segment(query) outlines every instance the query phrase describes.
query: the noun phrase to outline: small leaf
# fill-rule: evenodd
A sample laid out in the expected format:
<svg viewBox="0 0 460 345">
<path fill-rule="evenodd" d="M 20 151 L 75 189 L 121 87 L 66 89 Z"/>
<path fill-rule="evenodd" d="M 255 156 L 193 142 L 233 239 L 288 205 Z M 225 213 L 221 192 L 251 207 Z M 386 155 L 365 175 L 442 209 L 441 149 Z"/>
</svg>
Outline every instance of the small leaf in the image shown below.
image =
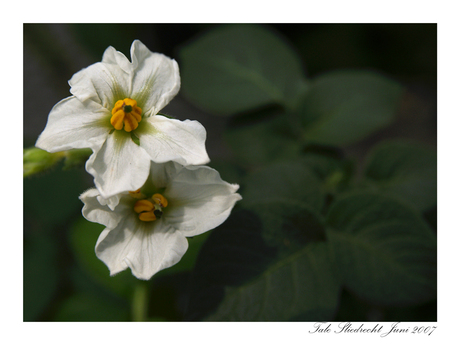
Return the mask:
<svg viewBox="0 0 460 345">
<path fill-rule="evenodd" d="M 295 53 L 283 39 L 266 27 L 251 25 L 233 25 L 214 28 L 180 50 L 182 82 L 182 89 L 187 98 L 198 106 L 210 112 L 221 115 L 229 115 L 274 103 L 284 104 L 296 97 L 305 84 L 301 62 Z"/>
<path fill-rule="evenodd" d="M 322 187 L 325 192 L 334 194 L 346 188 L 348 184 L 353 176 L 354 168 L 352 161 L 346 160 L 339 156 L 331 155 L 331 153 L 321 152 L 307 152 L 297 159 L 300 161 L 312 171 L 322 182 Z"/>
<path fill-rule="evenodd" d="M 403 203 L 391 198 L 369 193 L 354 193 L 340 199 L 331 206 L 327 219 L 331 227 L 326 233 L 338 268 L 346 288 L 359 297 L 373 304 L 383 306 L 400 306 L 420 304 L 436 297 L 436 240 L 428 225 L 424 222 L 418 213 Z"/>
<path fill-rule="evenodd" d="M 361 71 L 339 71 L 327 73 L 313 80 L 308 91 L 305 96 L 300 112 L 305 128 L 304 138 L 306 142 L 325 145 L 339 146 L 348 145 L 365 138 L 380 129 L 390 124 L 394 119 L 403 92 L 403 88 L 396 82 L 373 72 Z"/>
<path fill-rule="evenodd" d="M 369 182 L 376 186 L 378 189 L 397 196 L 410 202 L 419 210 L 423 211 L 435 205 L 437 200 L 437 160 L 436 151 L 421 144 L 398 141 L 393 141 L 380 144 L 374 148 L 369 156 L 365 171 L 365 176 Z"/>
</svg>

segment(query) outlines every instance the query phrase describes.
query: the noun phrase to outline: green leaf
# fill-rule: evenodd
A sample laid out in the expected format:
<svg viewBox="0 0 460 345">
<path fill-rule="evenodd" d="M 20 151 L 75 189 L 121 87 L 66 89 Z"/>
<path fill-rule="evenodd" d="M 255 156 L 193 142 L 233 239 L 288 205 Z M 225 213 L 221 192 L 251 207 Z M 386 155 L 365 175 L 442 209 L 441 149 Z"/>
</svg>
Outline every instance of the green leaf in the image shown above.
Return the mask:
<svg viewBox="0 0 460 345">
<path fill-rule="evenodd" d="M 324 194 L 320 187 L 320 183 L 317 177 L 313 174 L 309 168 L 299 161 L 291 162 L 279 162 L 265 167 L 248 175 L 244 182 L 244 187 L 242 205 L 250 206 L 252 204 L 256 204 L 262 201 L 295 202 L 300 202 L 308 206 L 314 210 L 321 210 L 324 200 Z"/>
<path fill-rule="evenodd" d="M 214 230 L 202 249 L 192 276 L 190 302 L 188 308 L 188 318 L 195 320 L 208 316 L 207 320 L 288 320 L 292 319 L 301 320 L 327 319 L 332 316 L 337 306 L 340 287 L 326 244 L 322 242 L 311 242 L 318 239 L 318 231 L 324 231 L 321 221 L 306 209 L 299 207 L 280 224 L 279 222 L 270 228 L 264 228 L 258 217 L 252 212 L 240 209 L 233 213 L 226 222 Z M 307 217 L 302 218 L 302 213 L 308 213 Z"/>
<path fill-rule="evenodd" d="M 250 282 L 236 288 L 227 288 L 225 299 L 214 314 L 208 317 L 207 321 L 223 320 L 228 321 L 260 321 L 307 320 L 329 320 L 334 314 L 337 307 L 340 290 L 340 284 L 334 272 L 334 266 L 327 247 L 326 243 L 312 243 L 301 250 L 273 264 L 259 276 Z"/>
<path fill-rule="evenodd" d="M 422 211 L 426 210 L 435 205 L 437 200 L 437 158 L 436 151 L 421 144 L 398 141 L 393 141 L 380 144 L 372 150 L 369 156 L 365 170 L 365 175 L 366 179 L 380 190 L 390 193 L 410 202 L 418 209 Z"/>
<path fill-rule="evenodd" d="M 313 80 L 308 91 L 305 96 L 300 112 L 305 127 L 304 140 L 309 143 L 338 146 L 348 145 L 367 137 L 376 131 L 392 123 L 394 119 L 403 91 L 400 84 L 376 73 L 364 71 L 338 71 L 325 74 Z"/>
<path fill-rule="evenodd" d="M 420 304 L 436 297 L 436 240 L 428 225 L 424 222 L 418 212 L 398 200 L 376 194 L 364 193 L 355 193 L 343 197 L 331 206 L 327 219 L 331 228 L 327 230 L 327 235 L 338 269 L 342 274 L 342 278 L 346 288 L 359 297 L 373 304 L 383 306 L 399 306 Z"/>
<path fill-rule="evenodd" d="M 182 89 L 186 97 L 198 106 L 210 112 L 221 115 L 229 115 L 274 103 L 285 104 L 295 99 L 305 84 L 301 62 L 298 57 L 283 38 L 264 26 L 246 25 L 228 25 L 214 28 L 197 39 L 182 48 L 180 52 L 181 65 Z"/>
</svg>

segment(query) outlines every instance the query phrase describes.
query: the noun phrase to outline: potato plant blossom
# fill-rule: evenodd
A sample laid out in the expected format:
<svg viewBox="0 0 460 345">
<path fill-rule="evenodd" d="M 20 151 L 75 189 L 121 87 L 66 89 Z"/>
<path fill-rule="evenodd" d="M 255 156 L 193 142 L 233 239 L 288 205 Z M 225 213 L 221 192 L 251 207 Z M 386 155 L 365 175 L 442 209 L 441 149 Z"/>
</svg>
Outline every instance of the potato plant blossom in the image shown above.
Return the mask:
<svg viewBox="0 0 460 345">
<path fill-rule="evenodd" d="M 138 190 L 124 193 L 114 197 L 112 201 L 103 198 L 98 190 L 93 188 L 83 193 L 80 197 L 84 204 L 82 213 L 87 220 L 102 224 L 106 227 L 99 237 L 95 249 L 97 257 L 107 265 L 112 276 L 129 267 L 136 278 L 149 280 L 155 273 L 179 262 L 189 246 L 186 237 L 199 235 L 218 226 L 226 220 L 235 204 L 242 197 L 236 192 L 240 186 L 223 181 L 217 171 L 207 166 L 183 166 L 174 162 L 169 162 L 164 164 L 151 164 L 150 175 L 144 185 Z"/>
<path fill-rule="evenodd" d="M 36 142 L 37 147 L 50 152 L 54 152 L 83 148 L 91 148 L 93 152 L 86 164 L 86 170 L 93 175 L 95 184 L 103 198 L 108 198 L 119 193 L 140 188 L 148 177 L 151 161 L 158 163 L 174 161 L 183 165 L 196 165 L 209 163 L 209 159 L 205 147 L 206 131 L 199 122 L 190 120 L 180 121 L 157 114 L 178 93 L 180 86 L 179 68 L 176 61 L 158 53 L 153 53 L 138 40 L 134 40 L 131 47 L 131 61 L 123 54 L 110 47 L 104 52 L 102 60 L 76 73 L 69 81 L 71 96 L 62 100 L 54 106 L 50 113 L 46 127 Z"/>
</svg>

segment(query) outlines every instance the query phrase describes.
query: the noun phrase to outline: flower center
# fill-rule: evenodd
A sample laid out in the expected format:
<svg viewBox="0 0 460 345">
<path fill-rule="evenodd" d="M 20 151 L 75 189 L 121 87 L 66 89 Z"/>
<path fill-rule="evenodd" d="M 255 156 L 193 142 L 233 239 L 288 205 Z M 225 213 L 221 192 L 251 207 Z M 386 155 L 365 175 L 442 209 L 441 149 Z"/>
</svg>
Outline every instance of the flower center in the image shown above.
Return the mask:
<svg viewBox="0 0 460 345">
<path fill-rule="evenodd" d="M 138 123 L 142 120 L 142 109 L 137 106 L 137 101 L 126 97 L 124 100 L 118 100 L 112 110 L 111 124 L 113 125 L 115 129 L 120 130 L 124 128 L 125 132 L 130 132 L 138 127 Z"/>
<path fill-rule="evenodd" d="M 143 221 L 153 221 L 157 219 L 160 219 L 163 214 L 163 208 L 168 207 L 168 202 L 166 198 L 162 195 L 157 193 L 153 195 L 150 199 L 145 199 L 139 200 L 135 203 L 134 207 L 134 211 L 139 214 L 139 219 Z"/>
</svg>

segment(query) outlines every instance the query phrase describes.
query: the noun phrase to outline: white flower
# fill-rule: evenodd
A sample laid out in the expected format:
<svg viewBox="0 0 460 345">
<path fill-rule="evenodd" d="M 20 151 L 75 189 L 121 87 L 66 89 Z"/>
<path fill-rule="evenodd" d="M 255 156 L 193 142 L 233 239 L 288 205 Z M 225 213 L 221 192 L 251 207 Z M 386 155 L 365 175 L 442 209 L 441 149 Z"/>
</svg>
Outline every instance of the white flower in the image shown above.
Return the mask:
<svg viewBox="0 0 460 345">
<path fill-rule="evenodd" d="M 35 146 L 50 152 L 54 152 L 82 148 L 91 148 L 93 153 L 86 163 L 86 170 L 93 175 L 95 184 L 104 198 L 108 198 L 118 193 L 139 188 L 148 177 L 151 161 L 158 163 L 174 161 L 184 165 L 196 165 L 209 163 L 209 159 L 205 147 L 206 131 L 199 122 L 187 120 L 183 121 L 168 118 L 157 114 L 178 92 L 180 87 L 180 78 L 177 62 L 161 54 L 151 52 L 137 39 L 131 46 L 132 63 L 120 52 L 111 47 L 107 48 L 103 55 L 102 62 L 96 63 L 76 73 L 69 82 L 72 95 L 56 104 L 50 112 L 46 127 L 38 139 Z"/>
<path fill-rule="evenodd" d="M 226 220 L 235 204 L 242 197 L 236 192 L 240 186 L 223 181 L 217 171 L 206 166 L 189 166 L 185 167 L 173 162 L 162 164 L 152 164 L 150 175 L 145 184 L 140 190 L 115 196 L 117 205 L 113 207 L 108 206 L 109 201 L 101 197 L 97 189 L 93 188 L 83 193 L 80 197 L 84 204 L 82 213 L 87 220 L 105 225 L 106 229 L 100 235 L 95 248 L 97 257 L 107 265 L 112 276 L 129 267 L 136 278 L 148 280 L 157 272 L 178 263 L 188 248 L 187 237 L 201 234 L 218 226 Z"/>
</svg>

